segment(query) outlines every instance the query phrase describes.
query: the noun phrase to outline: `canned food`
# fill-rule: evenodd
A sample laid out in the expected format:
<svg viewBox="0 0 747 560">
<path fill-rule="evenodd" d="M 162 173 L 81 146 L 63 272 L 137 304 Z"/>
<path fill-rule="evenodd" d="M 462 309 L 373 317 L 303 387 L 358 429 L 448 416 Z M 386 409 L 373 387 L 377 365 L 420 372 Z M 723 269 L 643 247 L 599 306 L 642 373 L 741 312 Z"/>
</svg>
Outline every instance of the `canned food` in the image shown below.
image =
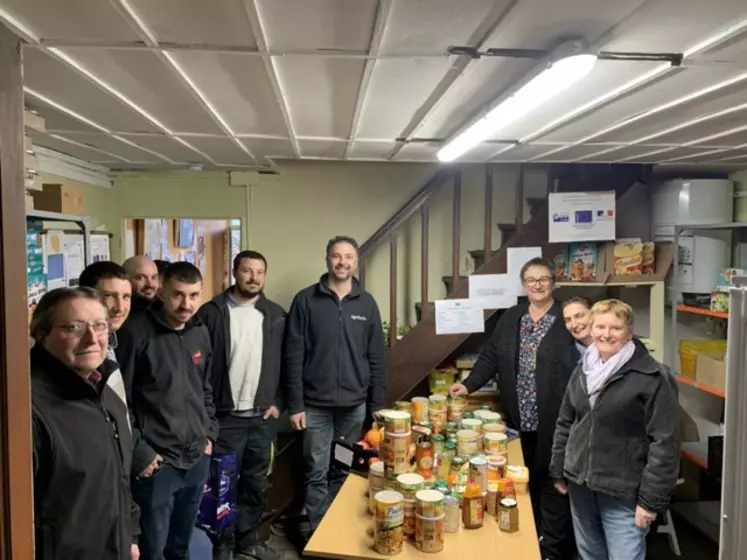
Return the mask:
<svg viewBox="0 0 747 560">
<path fill-rule="evenodd" d="M 401 553 L 404 541 L 404 498 L 400 493 L 386 490 L 378 492 L 375 496 L 374 541 L 374 548 L 379 554 L 388 555 L 393 555 Z"/>
<path fill-rule="evenodd" d="M 434 450 L 432 444 L 426 441 L 422 441 L 417 445 L 416 456 L 416 467 L 418 471 L 423 477 L 428 478 L 432 475 L 434 464 Z"/>
<path fill-rule="evenodd" d="M 445 514 L 435 518 L 429 518 L 416 514 L 415 523 L 415 542 L 416 548 L 422 552 L 429 553 L 437 553 L 442 551 L 444 547 L 444 538 L 445 528 L 444 524 L 445 518 Z"/>
<path fill-rule="evenodd" d="M 461 430 L 457 432 L 457 454 L 461 457 L 469 457 L 477 453 L 479 450 L 478 441 L 479 443 L 479 434 L 472 430 Z"/>
<path fill-rule="evenodd" d="M 411 400 L 412 417 L 412 421 L 416 423 L 421 423 L 427 420 L 429 401 L 426 397 L 416 397 Z"/>
<path fill-rule="evenodd" d="M 468 480 L 470 484 L 474 484 L 480 488 L 482 492 L 487 492 L 488 480 L 488 460 L 482 457 L 472 457 L 469 462 L 469 478 Z"/>
<path fill-rule="evenodd" d="M 384 462 L 385 470 L 388 475 L 398 475 L 408 471 L 410 454 L 409 445 L 410 447 L 411 434 L 397 434 L 385 433 L 379 452 L 381 460 Z"/>
<path fill-rule="evenodd" d="M 484 451 L 489 454 L 503 454 L 507 453 L 507 443 L 508 439 L 505 433 L 485 433 L 483 439 Z"/>
<path fill-rule="evenodd" d="M 441 516 L 443 513 L 444 494 L 436 490 L 423 490 L 416 493 L 416 514 L 429 518 L 435 518 Z"/>
<path fill-rule="evenodd" d="M 424 477 L 415 473 L 406 473 L 397 476 L 397 483 L 400 493 L 404 496 L 405 500 L 414 500 L 416 493 L 424 488 Z"/>
<path fill-rule="evenodd" d="M 409 413 L 398 410 L 393 410 L 381 414 L 384 424 L 386 433 L 398 435 L 403 434 L 409 434 L 411 431 L 411 416 Z"/>
</svg>

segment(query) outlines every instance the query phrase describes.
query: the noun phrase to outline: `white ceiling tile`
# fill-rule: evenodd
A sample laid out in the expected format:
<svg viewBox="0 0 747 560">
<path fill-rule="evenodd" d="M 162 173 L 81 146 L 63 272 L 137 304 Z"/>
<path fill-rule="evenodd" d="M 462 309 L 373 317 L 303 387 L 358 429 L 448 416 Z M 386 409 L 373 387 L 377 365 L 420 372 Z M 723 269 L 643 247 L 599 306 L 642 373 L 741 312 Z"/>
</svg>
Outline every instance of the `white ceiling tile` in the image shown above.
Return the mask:
<svg viewBox="0 0 747 560">
<path fill-rule="evenodd" d="M 359 51 L 368 51 L 376 12 L 376 0 L 277 0 L 257 0 L 258 10 L 264 29 L 269 49 L 275 51 L 325 49 Z"/>
<path fill-rule="evenodd" d="M 434 161 L 436 158 L 436 154 L 441 147 L 441 143 L 429 142 L 413 142 L 403 146 L 401 150 L 397 153 L 393 159 L 395 161 Z"/>
<path fill-rule="evenodd" d="M 166 65 L 153 52 L 115 49 L 111 50 L 99 49 L 64 49 L 68 54 L 93 74 L 117 90 L 161 122 L 173 132 L 221 133 L 220 128 L 191 92 L 181 81 L 170 65 Z"/>
<path fill-rule="evenodd" d="M 129 0 L 159 42 L 202 44 L 217 46 L 232 46 L 257 47 L 242 0 Z"/>
<path fill-rule="evenodd" d="M 255 163 L 253 159 L 244 151 L 242 150 L 227 137 L 222 138 L 206 137 L 190 137 L 186 140 L 191 144 L 208 155 L 219 164 L 234 164 L 251 165 Z"/>
<path fill-rule="evenodd" d="M 24 84 L 52 100 L 113 131 L 140 132 L 154 132 L 158 131 L 150 122 L 66 65 L 56 60 L 39 50 L 28 48 L 24 50 Z"/>
<path fill-rule="evenodd" d="M 273 91 L 262 59 L 257 56 L 209 52 L 185 51 L 174 51 L 173 55 L 229 125 L 235 134 L 278 135 L 285 135 L 287 132 L 281 111 Z"/>
<path fill-rule="evenodd" d="M 665 149 L 666 151 L 662 148 L 653 148 L 649 146 L 632 146 L 614 153 L 615 158 L 613 161 L 619 162 L 624 159 L 624 163 L 655 163 L 677 157 L 696 154 L 705 151 L 704 148 L 694 147 Z M 558 158 L 562 155 L 558 153 Z"/>
<path fill-rule="evenodd" d="M 110 2 L 98 0 L 65 0 L 64 2 L 55 0 L 2 0 L 2 9 L 27 28 L 39 38 L 75 41 L 83 39 L 91 41 L 112 41 L 117 42 L 136 41 L 140 38 L 132 31 Z"/>
<path fill-rule="evenodd" d="M 45 120 L 45 127 L 47 131 L 67 131 L 90 132 L 99 132 L 97 129 L 86 124 L 81 121 L 53 108 L 42 101 L 31 96 L 27 95 L 25 99 L 25 106 L 30 109 L 37 111 Z"/>
<path fill-rule="evenodd" d="M 656 142 L 679 144 L 697 141 L 697 145 L 719 145 L 723 146 L 738 145 L 747 141 L 747 111 L 741 115 L 732 114 L 706 121 L 697 125 L 666 134 L 656 138 Z M 739 128 L 743 130 L 734 130 Z"/>
<path fill-rule="evenodd" d="M 139 145 L 159 153 L 178 163 L 197 163 L 210 164 L 209 159 L 190 149 L 172 138 L 164 136 L 122 135 L 122 136 L 131 140 Z M 185 140 L 190 143 L 190 137 Z"/>
<path fill-rule="evenodd" d="M 386 141 L 382 142 L 362 140 L 353 142 L 348 154 L 349 159 L 377 159 L 386 160 L 395 145 L 395 141 Z"/>
<path fill-rule="evenodd" d="M 490 159 L 491 162 L 519 162 L 526 161 L 549 151 L 551 147 L 543 145 L 526 144 L 528 145 L 517 145 L 507 150 L 500 152 Z M 498 146 L 497 152 L 500 148 Z"/>
<path fill-rule="evenodd" d="M 51 135 L 39 133 L 30 133 L 34 145 L 47 148 L 93 163 L 109 162 L 115 159 L 110 155 L 82 146 L 70 143 L 58 138 L 52 137 Z"/>
<path fill-rule="evenodd" d="M 154 164 L 166 163 L 163 159 L 156 156 L 151 153 L 128 144 L 110 136 L 100 133 L 73 133 L 70 132 L 58 135 L 70 140 L 109 152 L 135 162 L 151 163 Z"/>
<path fill-rule="evenodd" d="M 299 145 L 302 157 L 319 158 L 329 158 L 342 159 L 346 146 L 346 142 L 323 140 L 303 140 L 299 140 Z"/>
<path fill-rule="evenodd" d="M 358 137 L 375 138 L 397 138 L 446 73 L 451 63 L 449 59 L 420 58 L 422 59 L 386 59 L 377 61 L 371 77 L 362 110 L 357 133 Z"/>
<path fill-rule="evenodd" d="M 264 157 L 290 159 L 295 158 L 295 156 L 292 144 L 289 139 L 275 139 L 253 138 L 241 138 L 242 143 L 246 145 L 256 157 Z"/>
<path fill-rule="evenodd" d="M 348 138 L 363 68 L 363 61 L 355 59 L 296 57 L 289 56 L 275 59 L 282 91 L 287 102 L 294 131 L 300 136 L 341 137 Z"/>
<path fill-rule="evenodd" d="M 467 3 L 454 2 L 453 0 L 432 0 L 424 1 L 402 0 L 393 0 L 389 20 L 381 46 L 381 53 L 386 55 L 406 53 L 435 54 L 446 54 L 448 46 L 461 45 L 474 46 L 473 35 L 480 30 L 483 23 L 490 15 L 502 12 L 510 4 L 510 0 L 472 0 Z"/>
</svg>

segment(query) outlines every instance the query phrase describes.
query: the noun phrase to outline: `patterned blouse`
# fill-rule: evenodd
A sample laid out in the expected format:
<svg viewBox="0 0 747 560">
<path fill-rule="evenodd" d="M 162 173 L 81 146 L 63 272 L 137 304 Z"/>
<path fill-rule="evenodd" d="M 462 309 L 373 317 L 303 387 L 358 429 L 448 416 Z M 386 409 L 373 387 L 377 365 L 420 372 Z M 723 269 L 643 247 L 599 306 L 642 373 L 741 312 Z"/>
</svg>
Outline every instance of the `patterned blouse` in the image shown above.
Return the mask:
<svg viewBox="0 0 747 560">
<path fill-rule="evenodd" d="M 541 342 L 555 321 L 555 316 L 551 314 L 546 314 L 535 323 L 528 311 L 522 318 L 520 324 L 518 369 L 516 383 L 521 427 L 521 432 L 536 432 L 538 428 L 538 414 L 536 376 L 536 353 Z"/>
</svg>

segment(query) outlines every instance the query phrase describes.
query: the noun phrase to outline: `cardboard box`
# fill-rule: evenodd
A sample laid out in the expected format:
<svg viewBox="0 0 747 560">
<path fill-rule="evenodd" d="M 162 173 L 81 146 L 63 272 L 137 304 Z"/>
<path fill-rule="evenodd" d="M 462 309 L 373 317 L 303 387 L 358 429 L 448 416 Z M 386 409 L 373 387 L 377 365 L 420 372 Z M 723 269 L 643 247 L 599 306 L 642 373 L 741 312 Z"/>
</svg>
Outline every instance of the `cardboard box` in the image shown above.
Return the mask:
<svg viewBox="0 0 747 560">
<path fill-rule="evenodd" d="M 702 383 L 720 391 L 725 392 L 726 388 L 726 365 L 723 356 L 704 354 L 698 354 L 696 361 L 696 381 Z"/>
<path fill-rule="evenodd" d="M 84 194 L 82 189 L 66 185 L 56 184 L 44 184 L 42 192 L 33 192 L 35 208 L 40 210 L 78 216 L 85 216 Z"/>
</svg>

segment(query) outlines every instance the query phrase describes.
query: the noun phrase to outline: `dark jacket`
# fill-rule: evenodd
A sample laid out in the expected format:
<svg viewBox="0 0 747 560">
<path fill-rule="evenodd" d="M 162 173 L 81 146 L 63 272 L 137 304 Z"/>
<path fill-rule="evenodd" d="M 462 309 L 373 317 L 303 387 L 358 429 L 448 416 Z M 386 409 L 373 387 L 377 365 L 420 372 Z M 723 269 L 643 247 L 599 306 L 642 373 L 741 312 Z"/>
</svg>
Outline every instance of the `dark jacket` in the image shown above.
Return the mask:
<svg viewBox="0 0 747 560">
<path fill-rule="evenodd" d="M 666 510 L 675 487 L 679 471 L 679 411 L 676 382 L 669 368 L 657 362 L 640 343 L 636 343 L 636 350 L 632 358 L 606 382 L 596 399 L 595 407 L 591 407 L 586 387 L 586 377 L 580 365 L 576 368 L 567 389 L 558 421 L 554 442 L 550 476 L 557 479 L 565 478 L 577 484 L 583 484 L 592 490 L 622 498 L 633 498 L 647 511 L 661 513 Z"/>
<path fill-rule="evenodd" d="M 137 294 L 133 294 L 131 298 L 130 316 L 137 315 L 147 310 L 153 302 L 155 300 L 150 300 L 144 297 Z"/>
<path fill-rule="evenodd" d="M 208 439 L 216 441 L 218 429 L 209 378 L 210 374 L 211 347 L 208 331 L 197 316 L 193 317 L 183 330 L 178 331 L 169 326 L 162 317 L 162 305 L 157 302 L 146 311 L 136 316 L 118 331 L 117 355 L 127 393 L 135 443 L 133 470 L 135 474 L 141 473 L 159 453 L 166 462 L 178 468 L 189 468 L 201 458 Z"/>
<path fill-rule="evenodd" d="M 549 464 L 555 425 L 568 381 L 575 365 L 570 348 L 574 343 L 564 324 L 560 304 L 556 301 L 547 313 L 555 316 L 555 320 L 538 347 L 536 359 L 536 375 L 538 418 L 536 464 L 527 466 L 533 469 L 545 469 Z M 516 381 L 518 369 L 519 336 L 521 319 L 528 311 L 528 302 L 507 309 L 500 318 L 491 337 L 481 349 L 476 363 L 464 384 L 470 392 L 474 392 L 497 375 L 501 401 L 510 427 L 520 430 L 520 420 Z"/>
<path fill-rule="evenodd" d="M 231 337 L 228 298 L 232 288 L 230 288 L 201 307 L 198 314 L 209 331 L 213 351 L 211 363 L 211 385 L 213 389 L 213 400 L 218 413 L 228 413 L 234 409 L 229 373 L 231 346 Z M 254 307 L 264 315 L 263 328 L 262 363 L 259 383 L 255 399 L 255 409 L 264 410 L 275 404 L 282 411 L 283 403 L 282 386 L 280 382 L 280 376 L 282 361 L 281 356 L 286 316 L 285 310 L 279 305 L 260 294 Z"/>
<path fill-rule="evenodd" d="M 329 288 L 326 273 L 318 283 L 304 289 L 295 296 L 287 319 L 284 355 L 287 383 L 288 408 L 291 414 L 303 411 L 306 405 L 321 407 L 352 407 L 367 401 L 372 411 L 378 411 L 385 406 L 385 351 L 382 323 L 376 302 L 369 293 L 360 289 L 358 282 L 354 278 L 352 291 L 341 300 Z"/>
<path fill-rule="evenodd" d="M 138 509 L 131 500 L 130 483 L 132 452 L 132 441 L 127 425 L 125 404 L 107 385 L 108 375 L 116 369 L 116 363 L 106 360 L 99 368 L 102 378 L 95 386 L 72 371 L 37 344 L 30 352 L 31 372 L 34 486 L 36 560 L 129 560 L 134 537 L 138 532 Z"/>
</svg>

